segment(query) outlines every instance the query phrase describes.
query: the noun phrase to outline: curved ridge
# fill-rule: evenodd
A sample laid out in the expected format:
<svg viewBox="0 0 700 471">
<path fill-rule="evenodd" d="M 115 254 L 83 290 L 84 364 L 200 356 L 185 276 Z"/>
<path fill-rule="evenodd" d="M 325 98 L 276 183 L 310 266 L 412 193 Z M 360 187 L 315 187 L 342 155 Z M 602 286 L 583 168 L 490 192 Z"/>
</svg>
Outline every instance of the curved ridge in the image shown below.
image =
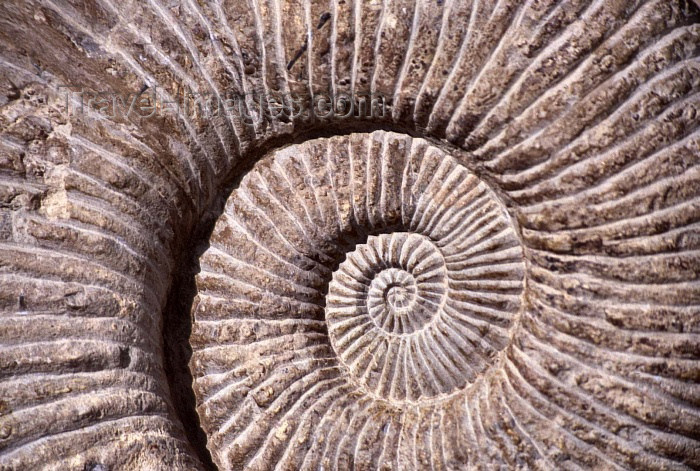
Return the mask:
<svg viewBox="0 0 700 471">
<path fill-rule="evenodd" d="M 243 455 L 226 456 L 265 469 L 271 460 L 290 467 L 369 468 L 380 459 L 397 467 L 513 466 L 693 469 L 698 466 L 698 236 L 698 8 L 686 1 L 390 1 L 219 0 L 212 2 L 142 2 L 31 0 L 0 4 L 0 299 L 0 391 L 0 457 L 8 467 L 165 469 L 201 467 L 208 458 L 196 441 L 194 412 L 185 412 L 169 356 L 180 348 L 162 340 L 176 322 L 162 317 L 168 299 L 179 300 L 180 272 L 195 249 L 186 249 L 191 235 L 207 241 L 204 226 L 218 215 L 217 204 L 255 160 L 261 160 L 240 186 L 241 202 L 224 210 L 229 232 L 215 232 L 203 262 L 193 344 L 205 345 L 214 363 L 201 379 L 201 393 L 236 400 L 268 371 L 304 357 L 284 356 L 260 339 L 261 364 L 242 357 L 234 371 L 214 359 L 219 334 L 234 344 L 244 333 L 225 330 L 255 320 L 245 338 L 262 329 L 281 329 L 278 314 L 294 312 L 294 323 L 323 322 L 328 305 L 325 290 L 348 247 L 400 225 L 430 237 L 444 254 L 446 271 L 453 274 L 435 327 L 413 340 L 386 345 L 366 338 L 364 346 L 405 361 L 364 361 L 360 366 L 381 396 L 428 395 L 469 382 L 463 396 L 445 399 L 459 420 L 435 406 L 379 409 L 356 384 L 319 386 L 318 421 L 307 414 L 279 440 L 306 438 L 304 453 L 276 442 L 276 434 L 259 435 Z M 67 84 L 129 97 L 157 92 L 167 101 L 198 93 L 240 100 L 239 114 L 212 116 L 178 110 L 145 118 L 133 115 L 77 112 L 80 97 L 63 93 Z M 369 92 L 384 94 L 386 114 L 348 119 L 307 114 L 279 119 L 259 110 L 260 101 L 293 94 L 309 106 L 314 96 L 350 94 L 352 104 Z M 328 362 L 335 350 L 319 326 L 289 334 L 300 356 Z M 345 134 L 299 145 L 300 161 L 288 147 L 269 168 L 261 156 L 272 145 L 323 130 Z M 348 132 L 360 129 L 400 129 L 431 142 L 381 132 L 368 137 Z M 79 396 L 93 408 L 56 407 Z M 425 306 L 437 305 L 430 280 L 426 282 Z M 245 380 L 256 381 L 233 391 L 222 389 L 227 382 Z M 507 322 L 514 311 L 520 311 L 517 329 Z M 454 435 L 466 449 L 449 448 Z M 489 206 L 488 184 L 499 203 Z M 428 367 L 430 381 L 414 377 Z M 176 318 L 189 323 L 185 306 Z M 242 241 L 231 254 L 230 238 Z M 219 270 L 238 278 L 211 276 Z M 17 389 L 27 383 L 36 394 Z"/>
</svg>

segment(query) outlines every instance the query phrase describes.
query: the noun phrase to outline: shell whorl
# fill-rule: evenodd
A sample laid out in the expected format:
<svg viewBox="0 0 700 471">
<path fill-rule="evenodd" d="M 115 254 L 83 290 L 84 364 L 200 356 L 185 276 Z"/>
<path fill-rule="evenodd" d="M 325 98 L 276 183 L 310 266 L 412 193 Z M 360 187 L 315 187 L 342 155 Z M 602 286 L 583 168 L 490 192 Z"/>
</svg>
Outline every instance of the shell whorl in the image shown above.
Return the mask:
<svg viewBox="0 0 700 471">
<path fill-rule="evenodd" d="M 469 299 L 479 298 L 479 281 L 489 280 L 489 273 L 480 273 L 473 280 L 474 270 L 454 265 L 448 271 L 442 252 L 451 248 L 414 233 L 393 233 L 369 237 L 366 244 L 358 245 L 333 275 L 327 298 L 326 321 L 334 350 L 352 378 L 372 394 L 394 402 L 417 401 L 451 393 L 474 381 L 477 374 L 490 365 L 491 360 L 506 342 L 503 334 L 509 326 L 511 312 L 504 310 L 488 313 L 483 306 L 469 304 Z M 480 337 L 479 328 L 490 329 L 495 316 L 501 331 L 488 337 Z M 467 262 L 470 245 L 466 242 L 455 256 Z M 454 289 L 460 279 L 472 281 L 472 288 Z M 459 226 L 454 230 L 467 231 L 468 227 Z"/>
<path fill-rule="evenodd" d="M 415 401 L 451 393 L 474 381 L 479 373 L 490 365 L 494 356 L 507 344 L 507 332 L 519 308 L 518 300 L 522 270 L 516 260 L 509 278 L 494 281 L 494 277 L 504 266 L 488 265 L 495 254 L 487 252 L 481 263 L 487 263 L 486 267 L 469 259 L 477 253 L 478 236 L 465 237 L 457 244 L 450 235 L 470 234 L 470 224 L 464 220 L 434 241 L 417 233 L 398 232 L 369 237 L 366 243 L 357 246 L 333 275 L 326 302 L 326 319 L 332 344 L 340 360 L 353 378 L 375 395 L 394 401 Z M 499 307 L 493 309 L 489 301 Z M 444 253 L 450 259 L 446 264 Z M 490 335 L 481 335 L 484 329 Z"/>
<path fill-rule="evenodd" d="M 393 133 L 379 132 L 310 141 L 281 150 L 258 162 L 232 194 L 210 240 L 211 246 L 200 259 L 193 339 L 193 365 L 200 412 L 215 458 L 225 469 L 243 465 L 258 468 L 273 457 L 294 468 L 313 455 L 293 444 L 317 432 L 313 416 L 302 413 L 309 407 L 333 420 L 327 399 L 373 404 L 355 417 L 368 430 L 351 428 L 348 433 L 378 433 L 385 424 L 370 422 L 367 414 L 420 412 L 428 408 L 439 414 L 498 362 L 499 353 L 508 346 L 520 309 L 524 283 L 524 263 L 520 239 L 504 206 L 490 188 L 449 155 L 424 141 Z M 250 415 L 250 399 L 243 399 L 244 391 L 251 398 L 263 397 L 270 414 Z M 280 424 L 287 424 L 284 441 L 273 439 Z M 262 363 L 265 367 L 253 375 L 249 369 Z"/>
<path fill-rule="evenodd" d="M 0 469 L 105 470 L 215 469 L 263 468 L 318 470 L 606 469 L 700 470 L 700 19 L 699 0 L 167 0 L 0 0 Z M 444 293 L 401 267 L 386 272 L 374 261 L 366 297 L 360 282 L 350 308 L 360 326 L 346 335 L 334 302 L 339 278 L 362 248 L 405 238 L 421 238 L 444 259 Z M 316 96 L 359 96 L 384 95 L 387 112 L 381 116 L 321 117 L 307 113 L 284 118 L 256 113 L 262 100 L 293 95 L 309 105 Z M 238 99 L 242 113 L 210 115 L 171 107 L 150 117 L 126 113 L 133 98 L 153 99 L 157 92 L 162 106 L 192 96 Z M 115 115 L 88 112 L 90 92 L 109 94 L 125 103 Z M 467 259 L 456 261 L 439 241 L 462 223 Z M 63 92 L 69 84 L 85 88 L 82 114 Z M 441 298 L 430 311 L 415 310 L 431 297 Z M 356 339 L 366 325 L 373 333 Z"/>
</svg>

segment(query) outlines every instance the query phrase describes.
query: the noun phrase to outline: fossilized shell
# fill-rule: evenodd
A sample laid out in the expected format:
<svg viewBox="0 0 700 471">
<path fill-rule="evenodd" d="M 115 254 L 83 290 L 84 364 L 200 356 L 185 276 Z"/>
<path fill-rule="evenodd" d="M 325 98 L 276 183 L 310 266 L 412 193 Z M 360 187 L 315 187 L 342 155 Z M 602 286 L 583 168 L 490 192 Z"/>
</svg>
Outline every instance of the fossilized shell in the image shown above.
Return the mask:
<svg viewBox="0 0 700 471">
<path fill-rule="evenodd" d="M 0 469 L 194 469 L 225 468 L 395 469 L 700 469 L 700 200 L 700 76 L 698 7 L 686 0 L 328 0 L 181 0 L 3 0 L 0 11 Z M 77 113 L 78 97 L 65 95 L 66 84 L 119 95 L 123 101 L 156 96 L 170 102 L 188 93 L 243 97 L 243 114 L 209 116 L 178 110 L 151 115 Z M 276 95 L 352 97 L 367 93 L 386 97 L 386 114 L 356 117 L 300 115 L 285 119 L 260 114 L 255 102 Z"/>
<path fill-rule="evenodd" d="M 479 382 L 472 394 L 483 394 L 485 371 L 499 361 L 499 353 L 509 345 L 520 308 L 524 277 L 523 250 L 509 215 L 492 190 L 451 157 L 422 140 L 379 132 L 311 141 L 286 148 L 259 162 L 245 177 L 229 199 L 201 260 L 192 342 L 198 407 L 215 461 L 224 469 L 263 469 L 275 462 L 288 469 L 303 467 L 345 468 L 349 459 L 364 468 L 386 463 L 395 467 L 418 466 L 398 459 L 399 441 L 411 455 L 428 457 L 438 468 L 467 463 L 456 458 L 458 432 L 444 415 L 453 414 L 453 421 L 467 420 L 456 404 L 467 399 L 467 386 Z M 417 417 L 438 425 L 433 443 L 414 440 L 413 420 Z M 343 413 L 362 404 L 362 408 L 343 420 Z M 330 435 L 323 440 L 325 423 Z M 436 444 L 446 455 L 436 453 Z"/>
</svg>

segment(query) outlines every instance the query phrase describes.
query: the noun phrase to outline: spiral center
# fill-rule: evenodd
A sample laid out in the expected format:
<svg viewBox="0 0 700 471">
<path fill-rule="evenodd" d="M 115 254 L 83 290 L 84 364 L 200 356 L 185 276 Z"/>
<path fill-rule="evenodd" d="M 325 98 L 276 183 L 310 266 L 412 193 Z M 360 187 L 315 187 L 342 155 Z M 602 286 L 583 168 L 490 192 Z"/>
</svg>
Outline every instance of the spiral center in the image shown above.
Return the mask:
<svg viewBox="0 0 700 471">
<path fill-rule="evenodd" d="M 384 297 L 390 307 L 397 310 L 404 308 L 410 304 L 415 294 L 415 287 L 411 286 L 392 285 L 387 287 Z"/>
<path fill-rule="evenodd" d="M 433 318 L 446 291 L 446 275 L 443 258 L 432 242 L 424 236 L 404 232 L 370 237 L 367 244 L 358 246 L 357 250 L 349 254 L 346 263 L 348 267 L 361 267 L 366 273 L 357 281 L 370 280 L 364 295 L 362 288 L 357 295 L 367 300 L 358 312 L 369 316 L 375 327 L 384 333 L 392 335 L 408 335 L 423 329 Z"/>
<path fill-rule="evenodd" d="M 416 298 L 418 294 L 418 289 L 415 277 L 403 268 L 388 268 L 379 272 L 371 282 L 367 295 L 367 310 L 377 327 L 389 333 L 403 333 L 420 328 L 429 320 L 429 315 L 416 315 L 418 311 L 416 304 Z"/>
</svg>

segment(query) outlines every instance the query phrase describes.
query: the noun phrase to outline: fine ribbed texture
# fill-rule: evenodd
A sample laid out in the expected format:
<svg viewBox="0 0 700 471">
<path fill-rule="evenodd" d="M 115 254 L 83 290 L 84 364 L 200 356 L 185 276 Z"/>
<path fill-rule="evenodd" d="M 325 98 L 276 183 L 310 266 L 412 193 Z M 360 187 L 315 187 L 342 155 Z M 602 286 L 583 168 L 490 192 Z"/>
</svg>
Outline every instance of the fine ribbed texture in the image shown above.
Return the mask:
<svg viewBox="0 0 700 471">
<path fill-rule="evenodd" d="M 0 469 L 205 469 L 209 456 L 220 469 L 427 469 L 700 469 L 700 59 L 700 25 L 697 5 L 685 0 L 436 0 L 430 1 L 166 0 L 5 0 L 0 5 Z M 240 99 L 240 113 L 211 115 L 159 108 L 153 117 L 80 111 L 79 95 L 65 95 L 65 85 L 119 94 L 126 103 L 135 95 L 178 101 L 189 92 Z M 310 113 L 281 117 L 259 112 L 261 99 L 292 95 L 310 107 L 314 96 L 383 96 L 385 113 L 347 117 Z M 167 354 L 191 342 L 193 386 L 177 376 L 188 360 Z M 198 269 L 195 304 L 172 281 Z M 165 318 L 166 305 L 180 306 L 176 317 L 192 327 L 192 336 L 171 333 L 173 317 Z M 185 256 L 193 240 L 203 244 L 199 267 Z M 197 416 L 181 393 L 194 390 Z M 195 441 L 198 416 L 207 444 Z M 204 227 L 217 220 L 210 238 Z"/>
<path fill-rule="evenodd" d="M 398 439 L 411 456 L 423 456 L 438 467 L 467 464 L 456 448 L 465 448 L 454 425 L 467 419 L 454 405 L 470 400 L 464 390 L 473 383 L 470 394 L 484 394 L 483 374 L 492 364 L 504 362 L 498 355 L 510 342 L 510 330 L 519 314 L 524 273 L 521 245 L 506 211 L 491 190 L 452 158 L 421 140 L 412 140 L 391 132 L 310 141 L 278 151 L 249 172 L 230 198 L 210 240 L 211 246 L 201 259 L 193 336 L 195 385 L 201 415 L 215 461 L 224 469 L 264 469 L 277 462 L 285 469 L 346 468 L 354 456 L 363 467 L 374 468 L 382 464 L 399 469 L 420 467 L 421 463 L 398 456 Z M 414 425 L 437 429 L 434 443 L 425 436 L 415 436 Z M 324 441 L 319 418 L 337 432 Z M 351 240 L 367 240 L 353 248 Z M 419 415 L 426 422 L 413 425 Z M 436 445 L 448 455 L 436 453 Z M 446 412 L 454 417 L 445 423 Z"/>
</svg>

